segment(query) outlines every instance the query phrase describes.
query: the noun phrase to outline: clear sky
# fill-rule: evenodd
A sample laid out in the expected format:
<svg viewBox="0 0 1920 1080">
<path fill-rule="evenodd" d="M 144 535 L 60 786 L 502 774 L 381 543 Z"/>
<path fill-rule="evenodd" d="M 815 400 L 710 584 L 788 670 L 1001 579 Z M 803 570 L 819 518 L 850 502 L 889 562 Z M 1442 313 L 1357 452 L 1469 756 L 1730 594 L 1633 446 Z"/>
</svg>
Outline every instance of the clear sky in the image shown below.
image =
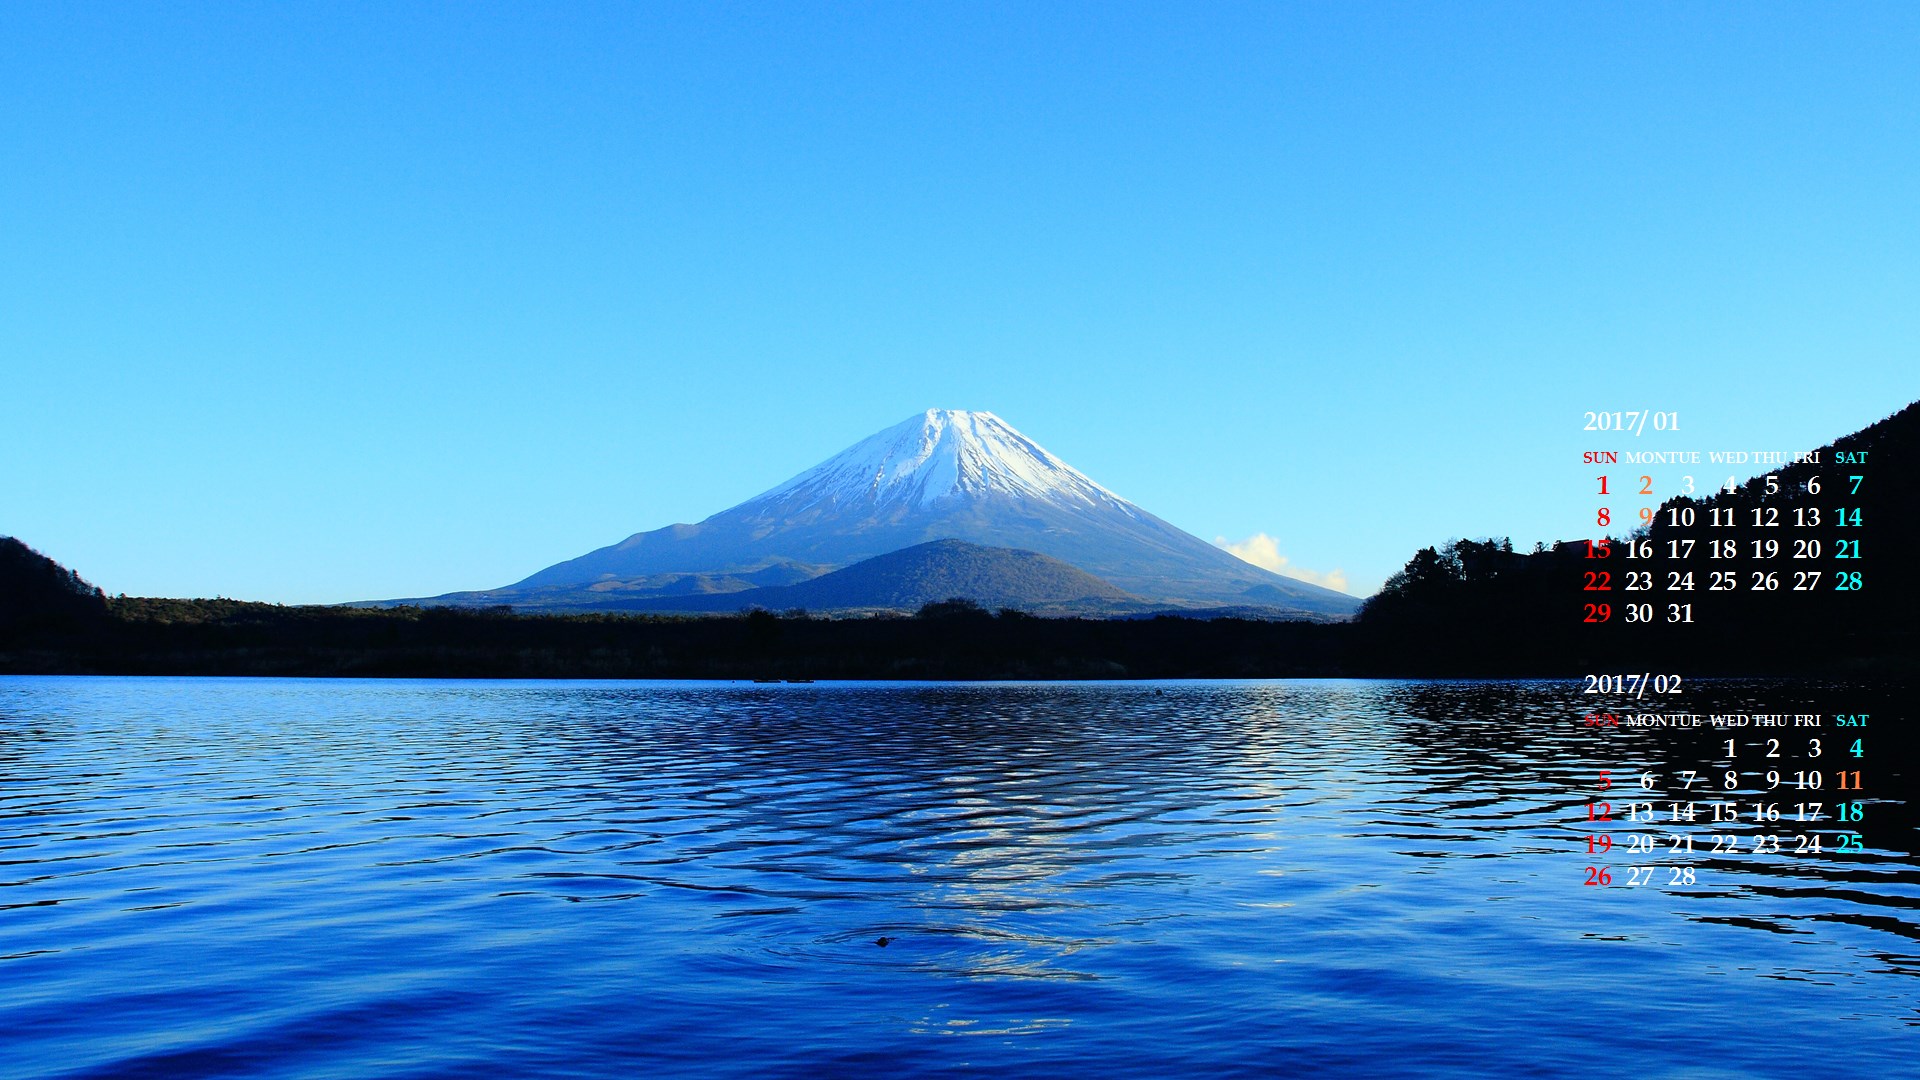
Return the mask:
<svg viewBox="0 0 1920 1080">
<path fill-rule="evenodd" d="M 1205 539 L 1269 536 L 1289 563 L 1369 591 L 1419 547 L 1460 535 L 1553 539 L 1587 534 L 1583 409 L 1673 409 L 1701 445 L 1814 446 L 1920 398 L 1920 14 L 1912 4 L 387 4 L 64 4 L 0 4 L 0 526 L 113 592 L 328 602 L 497 586 L 637 531 L 707 517 L 926 407 L 989 409 L 1106 486 Z"/>
</svg>

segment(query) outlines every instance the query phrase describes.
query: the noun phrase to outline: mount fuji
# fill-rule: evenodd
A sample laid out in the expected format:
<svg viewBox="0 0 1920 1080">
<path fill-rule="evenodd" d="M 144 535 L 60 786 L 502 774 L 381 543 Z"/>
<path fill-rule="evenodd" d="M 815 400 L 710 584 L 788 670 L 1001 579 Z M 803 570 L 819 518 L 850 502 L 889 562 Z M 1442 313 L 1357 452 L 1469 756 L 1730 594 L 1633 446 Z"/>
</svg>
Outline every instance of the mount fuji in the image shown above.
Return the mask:
<svg viewBox="0 0 1920 1080">
<path fill-rule="evenodd" d="M 435 603 L 505 603 L 528 610 L 673 610 L 672 597 L 738 592 L 743 607 L 757 588 L 791 585 L 884 554 L 942 539 L 1031 551 L 1065 562 L 1159 609 L 1255 607 L 1274 614 L 1336 619 L 1357 610 L 1359 599 L 1261 569 L 1173 526 L 1100 485 L 987 411 L 928 410 L 861 441 L 780 485 L 696 524 L 680 524 L 645 532 L 553 566 L 505 588 L 433 598 Z"/>
</svg>

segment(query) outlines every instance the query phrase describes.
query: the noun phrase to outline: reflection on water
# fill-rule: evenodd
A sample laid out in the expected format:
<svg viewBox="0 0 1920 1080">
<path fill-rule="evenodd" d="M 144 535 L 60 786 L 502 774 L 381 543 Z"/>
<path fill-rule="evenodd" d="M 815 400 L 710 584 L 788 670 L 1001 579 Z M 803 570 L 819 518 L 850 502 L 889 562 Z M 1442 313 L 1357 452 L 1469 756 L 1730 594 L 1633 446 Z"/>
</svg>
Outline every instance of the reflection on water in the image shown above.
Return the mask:
<svg viewBox="0 0 1920 1080">
<path fill-rule="evenodd" d="M 1576 685 L 1310 681 L 1254 684 L 807 685 L 0 679 L 0 1073 L 63 1075 L 471 1075 L 480 1071 L 624 1076 L 639 1068 L 722 1075 L 961 1071 L 1459 1076 L 1540 1071 L 1661 1075 L 1776 1075 L 1799 1054 L 1845 1046 L 1847 1067 L 1813 1075 L 1895 1075 L 1911 1069 L 1920 1007 L 1920 866 L 1897 760 L 1878 763 L 1866 852 L 1691 857 L 1692 887 L 1584 888 L 1586 808 L 1596 770 L 1672 770 L 1713 756 L 1702 735 L 1582 729 Z M 1807 700 L 1818 712 L 1834 687 L 1719 684 L 1687 701 Z"/>
</svg>

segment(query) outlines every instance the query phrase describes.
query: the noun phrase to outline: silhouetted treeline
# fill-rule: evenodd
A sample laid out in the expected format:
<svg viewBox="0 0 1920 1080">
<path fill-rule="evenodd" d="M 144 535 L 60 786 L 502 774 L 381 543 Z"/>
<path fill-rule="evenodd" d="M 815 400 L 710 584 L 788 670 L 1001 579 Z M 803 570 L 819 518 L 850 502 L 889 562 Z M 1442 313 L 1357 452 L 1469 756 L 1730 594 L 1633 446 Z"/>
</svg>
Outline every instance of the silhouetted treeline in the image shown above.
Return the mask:
<svg viewBox="0 0 1920 1080">
<path fill-rule="evenodd" d="M 0 537 L 0 639 L 63 632 L 95 624 L 107 618 L 107 602 L 100 590 L 83 580 L 75 573 L 12 537 Z"/>
<path fill-rule="evenodd" d="M 504 610 L 289 607 L 224 600 L 108 599 L 106 618 L 0 633 L 0 671 L 49 673 L 443 677 L 999 679 L 1368 676 L 1567 676 L 1614 664 L 1702 675 L 1834 670 L 1873 657 L 1881 667 L 1896 666 L 1898 655 L 1786 648 L 1776 625 L 1725 646 L 1718 638 L 1695 635 L 1690 646 L 1657 656 L 1599 651 L 1563 653 L 1555 649 L 1581 646 L 1576 632 L 1506 623 L 1499 617 L 1534 605 L 1526 577 L 1552 568 L 1553 557 L 1519 555 L 1517 572 L 1483 588 L 1488 596 L 1512 588 L 1503 604 L 1464 602 L 1472 616 L 1449 620 L 1442 608 L 1344 625 L 1166 617 L 1132 620 L 1035 618 L 1011 610 L 992 614 L 963 603 L 931 604 L 920 617 L 829 619 L 761 611 L 732 616 L 518 616 Z M 1473 589 L 1464 579 L 1443 589 Z"/>
<path fill-rule="evenodd" d="M 1579 669 L 1586 659 L 1568 600 L 1579 560 L 1578 550 L 1566 544 L 1523 554 L 1503 539 L 1461 540 L 1420 550 L 1364 605 L 1358 619 L 1356 650 L 1372 661 L 1367 665 L 1403 674 L 1434 676 L 1494 674 L 1563 675 Z"/>
<path fill-rule="evenodd" d="M 110 599 L 113 617 L 87 630 L 0 640 L 0 672 L 334 676 L 665 678 L 1031 678 L 1250 677 L 1341 673 L 1342 626 L 1233 620 L 1146 619 L 1132 621 L 1036 618 L 1009 611 L 992 614 L 963 603 L 931 604 L 924 616 L 835 620 L 761 611 L 732 616 L 517 616 L 507 612 L 463 609 L 288 607 L 221 600 Z"/>
</svg>

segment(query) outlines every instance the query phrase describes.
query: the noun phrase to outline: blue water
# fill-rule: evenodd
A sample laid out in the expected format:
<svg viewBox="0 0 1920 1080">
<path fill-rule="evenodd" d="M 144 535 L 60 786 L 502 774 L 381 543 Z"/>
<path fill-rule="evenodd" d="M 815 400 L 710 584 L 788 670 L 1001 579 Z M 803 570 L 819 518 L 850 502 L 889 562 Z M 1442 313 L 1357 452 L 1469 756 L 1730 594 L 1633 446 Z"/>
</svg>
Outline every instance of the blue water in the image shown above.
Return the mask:
<svg viewBox="0 0 1920 1080">
<path fill-rule="evenodd" d="M 1920 863 L 1890 764 L 1876 775 L 1868 850 L 1844 855 L 1695 857 L 1696 886 L 1585 887 L 1585 810 L 1594 773 L 1683 760 L 1697 749 L 1673 734 L 1583 729 L 1575 686 L 1311 681 L 1246 684 L 807 685 L 0 678 L 0 1076 L 810 1076 L 815 1075 L 1920 1076 Z"/>
</svg>

